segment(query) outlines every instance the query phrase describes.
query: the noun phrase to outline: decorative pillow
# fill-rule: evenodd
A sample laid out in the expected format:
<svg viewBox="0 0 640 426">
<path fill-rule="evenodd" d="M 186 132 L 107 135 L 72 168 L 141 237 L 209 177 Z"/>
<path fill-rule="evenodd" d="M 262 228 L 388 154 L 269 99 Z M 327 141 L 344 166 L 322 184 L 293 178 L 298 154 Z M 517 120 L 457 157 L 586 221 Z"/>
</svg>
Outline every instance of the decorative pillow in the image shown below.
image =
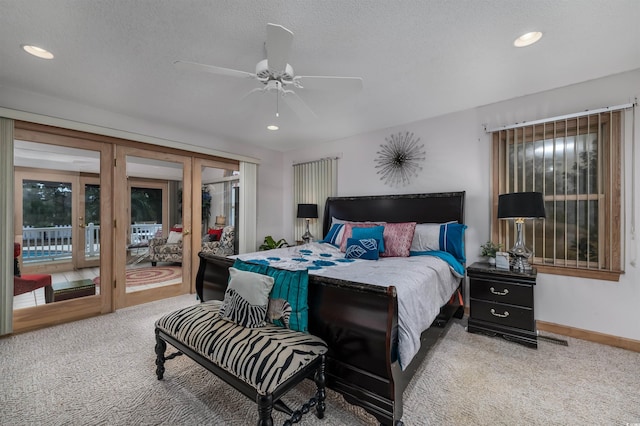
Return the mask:
<svg viewBox="0 0 640 426">
<path fill-rule="evenodd" d="M 384 227 L 384 235 L 385 251 L 380 255 L 384 257 L 408 257 L 410 254 L 410 249 L 415 229 L 416 222 L 407 222 L 403 223 L 387 223 Z"/>
<path fill-rule="evenodd" d="M 384 233 L 384 226 L 375 226 L 371 227 L 354 227 L 352 230 L 352 235 L 353 239 L 368 239 L 372 238 L 377 240 L 377 244 L 379 252 L 381 253 L 385 251 L 384 240 L 383 231 Z"/>
<path fill-rule="evenodd" d="M 344 231 L 342 239 L 340 246 L 340 251 L 345 252 L 348 239 L 353 237 L 352 232 L 353 228 L 357 227 L 362 228 L 367 228 L 385 225 L 385 222 L 348 222 L 344 224 Z"/>
<path fill-rule="evenodd" d="M 456 259 L 463 263 L 466 262 L 464 247 L 464 233 L 467 227 L 467 225 L 456 223 L 449 223 L 441 225 L 439 240 L 440 250 L 447 252 L 456 257 Z"/>
<path fill-rule="evenodd" d="M 308 329 L 308 270 L 300 270 L 292 271 L 275 268 L 262 264 L 255 264 L 237 259 L 234 263 L 233 267 L 240 270 L 249 271 L 269 276 L 274 279 L 274 285 L 269 298 L 277 303 L 277 299 L 283 299 L 288 303 L 291 309 L 288 320 L 288 328 L 306 333 Z M 286 305 L 279 308 L 275 307 L 273 309 L 282 311 L 286 314 Z M 284 326 L 285 320 L 275 321 L 274 319 L 274 324 Z"/>
<path fill-rule="evenodd" d="M 171 226 L 170 231 L 176 232 L 180 232 L 180 234 L 183 230 L 182 226 L 180 225 L 174 225 L 174 227 L 172 227 Z"/>
<path fill-rule="evenodd" d="M 209 241 L 213 242 L 214 241 L 219 241 L 221 237 L 223 229 L 209 229 L 208 232 L 209 237 Z"/>
<path fill-rule="evenodd" d="M 181 232 L 170 231 L 169 235 L 167 239 L 167 244 L 176 244 L 182 241 L 183 236 Z"/>
<path fill-rule="evenodd" d="M 221 318 L 231 321 L 239 325 L 249 328 L 263 327 L 266 323 L 265 320 L 267 312 L 269 294 L 274 284 L 274 279 L 268 276 L 252 272 L 244 271 L 229 267 L 230 279 L 220 311 Z"/>
<path fill-rule="evenodd" d="M 348 223 L 348 221 L 337 218 L 332 216 L 332 223 L 331 221 L 332 226 L 336 224 L 340 224 L 344 225 L 344 224 Z"/>
<path fill-rule="evenodd" d="M 453 221 L 452 222 L 431 224 L 418 224 L 416 227 L 410 251 L 418 253 L 426 251 L 444 251 L 453 255 L 459 262 L 466 263 L 464 251 L 464 232 L 467 226 Z"/>
<path fill-rule="evenodd" d="M 325 237 L 321 242 L 331 244 L 337 247 L 339 247 L 342 240 L 343 235 L 344 231 L 344 224 L 336 224 L 338 223 L 332 225 L 329 231 Z"/>
<path fill-rule="evenodd" d="M 345 254 L 345 258 L 354 259 L 378 260 L 379 256 L 378 240 L 374 238 L 360 239 L 348 238 Z"/>
<path fill-rule="evenodd" d="M 440 250 L 439 241 L 441 223 L 426 223 L 424 224 L 417 224 L 415 230 L 410 250 L 415 252 L 430 251 L 435 251 Z"/>
</svg>

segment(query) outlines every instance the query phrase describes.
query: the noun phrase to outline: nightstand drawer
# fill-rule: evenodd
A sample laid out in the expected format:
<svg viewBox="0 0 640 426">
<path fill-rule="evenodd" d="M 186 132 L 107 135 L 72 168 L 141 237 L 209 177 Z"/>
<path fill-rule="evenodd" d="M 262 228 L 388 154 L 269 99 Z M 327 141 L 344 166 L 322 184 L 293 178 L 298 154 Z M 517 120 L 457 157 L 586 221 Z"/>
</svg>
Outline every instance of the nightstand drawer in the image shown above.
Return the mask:
<svg viewBox="0 0 640 426">
<path fill-rule="evenodd" d="M 489 322 L 505 326 L 527 330 L 535 331 L 535 325 L 533 309 L 525 308 L 517 306 L 472 299 L 470 305 L 470 316 L 475 319 Z"/>
<path fill-rule="evenodd" d="M 519 284 L 507 282 L 502 282 L 498 280 L 489 280 L 472 278 L 470 288 L 470 294 L 471 298 L 510 304 L 529 308 L 533 308 L 533 286 L 525 284 Z"/>
</svg>

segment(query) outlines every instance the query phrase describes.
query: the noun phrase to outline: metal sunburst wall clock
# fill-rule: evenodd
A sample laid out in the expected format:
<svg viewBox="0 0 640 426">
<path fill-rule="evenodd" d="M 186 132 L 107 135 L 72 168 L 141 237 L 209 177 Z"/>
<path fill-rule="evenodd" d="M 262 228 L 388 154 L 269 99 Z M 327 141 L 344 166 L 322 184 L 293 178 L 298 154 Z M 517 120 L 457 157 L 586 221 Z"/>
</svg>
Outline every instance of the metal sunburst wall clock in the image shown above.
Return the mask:
<svg viewBox="0 0 640 426">
<path fill-rule="evenodd" d="M 388 185 L 396 187 L 400 186 L 404 186 L 410 183 L 410 179 L 417 176 L 418 172 L 422 170 L 420 163 L 424 161 L 426 157 L 426 153 L 424 149 L 424 144 L 419 144 L 421 138 L 416 138 L 412 132 L 400 132 L 385 138 L 386 144 L 380 144 L 381 150 L 377 152 L 377 158 L 375 159 L 377 174 L 380 175 L 380 179 Z"/>
</svg>

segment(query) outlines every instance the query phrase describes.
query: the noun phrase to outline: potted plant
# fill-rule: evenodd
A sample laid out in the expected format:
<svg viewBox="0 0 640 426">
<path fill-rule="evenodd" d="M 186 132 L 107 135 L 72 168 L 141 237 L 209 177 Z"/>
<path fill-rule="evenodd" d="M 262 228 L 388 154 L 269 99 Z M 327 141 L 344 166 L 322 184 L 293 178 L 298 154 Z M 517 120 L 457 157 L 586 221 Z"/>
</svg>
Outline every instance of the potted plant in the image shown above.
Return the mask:
<svg viewBox="0 0 640 426">
<path fill-rule="evenodd" d="M 285 239 L 281 239 L 277 241 L 275 241 L 273 237 L 269 235 L 267 236 L 266 236 L 262 245 L 260 245 L 259 250 L 267 250 L 285 247 L 288 247 L 289 245 Z"/>
<path fill-rule="evenodd" d="M 502 244 L 498 243 L 493 243 L 492 241 L 488 241 L 479 247 L 481 247 L 481 256 L 488 257 L 489 264 L 495 264 L 496 253 L 502 249 Z"/>
</svg>

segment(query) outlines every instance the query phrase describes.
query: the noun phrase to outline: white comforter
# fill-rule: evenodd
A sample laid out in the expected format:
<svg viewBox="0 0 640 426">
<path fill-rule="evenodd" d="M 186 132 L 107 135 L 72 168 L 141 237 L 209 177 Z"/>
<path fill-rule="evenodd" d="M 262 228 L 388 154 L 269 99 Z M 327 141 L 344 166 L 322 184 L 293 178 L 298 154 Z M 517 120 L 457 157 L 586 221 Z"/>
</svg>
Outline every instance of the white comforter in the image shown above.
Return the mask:
<svg viewBox="0 0 640 426">
<path fill-rule="evenodd" d="M 460 280 L 446 262 L 436 257 L 424 256 L 381 258 L 377 261 L 365 260 L 356 260 L 352 262 L 344 262 L 344 254 L 330 244 L 311 243 L 305 245 L 233 256 L 242 260 L 259 260 L 268 262 L 271 266 L 287 269 L 304 269 L 311 265 L 310 274 L 387 287 L 392 285 L 396 287 L 398 300 L 399 349 L 400 363 L 402 370 L 408 365 L 420 348 L 420 334 L 429 327 L 439 312 L 440 307 L 447 302 L 457 287 Z M 329 266 L 326 262 L 334 264 Z"/>
</svg>

